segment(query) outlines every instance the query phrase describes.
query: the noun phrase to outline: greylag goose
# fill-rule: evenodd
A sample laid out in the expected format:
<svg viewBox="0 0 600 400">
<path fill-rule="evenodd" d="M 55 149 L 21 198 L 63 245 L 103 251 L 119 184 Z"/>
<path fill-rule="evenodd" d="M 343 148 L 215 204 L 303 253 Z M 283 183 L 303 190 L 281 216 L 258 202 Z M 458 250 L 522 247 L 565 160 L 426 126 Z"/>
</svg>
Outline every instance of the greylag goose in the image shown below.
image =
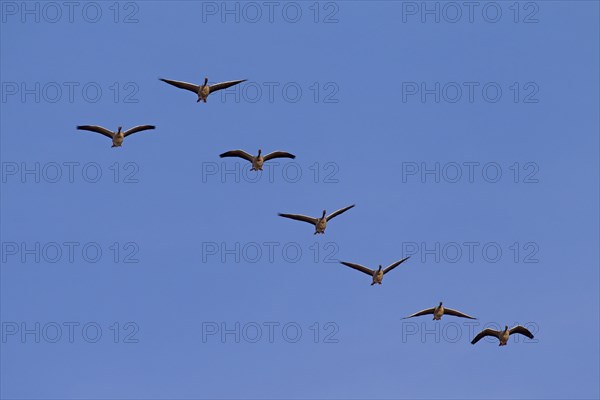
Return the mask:
<svg viewBox="0 0 600 400">
<path fill-rule="evenodd" d="M 344 265 L 362 272 L 372 277 L 372 281 L 371 286 L 377 284 L 381 285 L 384 275 L 392 270 L 405 261 L 411 257 L 406 257 L 394 263 L 383 269 L 382 265 L 379 265 L 379 268 L 376 270 L 372 270 L 362 265 L 348 262 L 341 261 L 340 263 Z"/>
<path fill-rule="evenodd" d="M 205 77 L 204 84 L 198 85 L 181 81 L 172 80 L 160 78 L 159 79 L 164 82 L 174 86 L 178 88 L 188 90 L 193 92 L 198 95 L 197 102 L 203 101 L 205 104 L 209 95 L 219 90 L 225 89 L 243 82 L 247 79 L 230 81 L 218 83 L 211 85 L 208 84 L 208 79 L 209 78 Z"/>
<path fill-rule="evenodd" d="M 529 330 L 522 326 L 518 325 L 514 327 L 509 330 L 508 325 L 505 326 L 504 330 L 500 331 L 494 330 L 489 328 L 484 330 L 477 334 L 475 338 L 471 342 L 471 344 L 474 344 L 484 337 L 489 336 L 493 336 L 499 340 L 499 346 L 503 346 L 507 344 L 510 335 L 515 334 L 521 334 L 533 340 L 534 336 Z"/>
<path fill-rule="evenodd" d="M 444 307 L 441 301 L 438 306 L 420 311 L 411 315 L 404 317 L 404 319 L 409 318 L 430 314 L 434 315 L 433 316 L 433 320 L 440 320 L 444 314 L 451 315 L 464 318 L 473 319 L 477 319 L 459 311 Z"/>
<path fill-rule="evenodd" d="M 354 207 L 354 204 L 338 210 L 326 216 L 326 210 L 323 210 L 322 217 L 315 218 L 303 215 L 295 214 L 287 214 L 279 213 L 278 215 L 282 217 L 296 220 L 300 221 L 307 222 L 315 226 L 315 230 L 314 234 L 324 234 L 328 221 L 350 209 Z"/>
<path fill-rule="evenodd" d="M 146 130 L 156 129 L 154 125 L 141 125 L 133 127 L 128 130 L 123 132 L 121 127 L 119 125 L 117 132 L 113 132 L 107 129 L 100 126 L 83 125 L 81 126 L 77 126 L 77 129 L 82 130 L 90 131 L 94 132 L 99 133 L 111 139 L 112 139 L 112 147 L 119 147 L 122 145 L 124 138 L 134 133 Z"/>
<path fill-rule="evenodd" d="M 263 164 L 267 161 L 272 159 L 279 158 L 289 158 L 293 159 L 296 157 L 293 154 L 281 151 L 275 151 L 263 156 L 262 155 L 262 150 L 260 148 L 257 156 L 253 156 L 249 154 L 242 150 L 236 150 L 228 151 L 219 155 L 221 158 L 228 157 L 238 157 L 246 160 L 251 162 L 252 166 L 251 170 L 257 170 L 262 171 Z"/>
</svg>

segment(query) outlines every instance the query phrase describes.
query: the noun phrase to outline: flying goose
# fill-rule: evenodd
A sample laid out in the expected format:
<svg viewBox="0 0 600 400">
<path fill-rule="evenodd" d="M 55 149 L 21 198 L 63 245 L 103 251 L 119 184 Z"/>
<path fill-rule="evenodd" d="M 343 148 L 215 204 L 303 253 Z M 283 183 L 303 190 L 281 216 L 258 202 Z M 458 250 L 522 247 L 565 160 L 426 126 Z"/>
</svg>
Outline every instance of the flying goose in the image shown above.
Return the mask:
<svg viewBox="0 0 600 400">
<path fill-rule="evenodd" d="M 442 302 L 440 302 L 438 306 L 420 311 L 409 316 L 402 318 L 405 319 L 429 314 L 433 314 L 433 320 L 440 320 L 444 314 L 471 319 L 477 319 L 475 318 L 455 310 L 443 307 Z"/>
<path fill-rule="evenodd" d="M 484 337 L 489 336 L 495 337 L 500 340 L 499 346 L 503 346 L 507 344 L 510 335 L 515 334 L 521 334 L 533 340 L 534 336 L 530 331 L 524 327 L 520 325 L 515 326 L 509 330 L 508 325 L 505 325 L 504 331 L 499 331 L 491 329 L 485 329 L 476 335 L 476 336 L 471 342 L 471 344 L 474 344 Z"/>
<path fill-rule="evenodd" d="M 158 78 L 162 81 L 181 89 L 189 90 L 197 94 L 198 97 L 197 102 L 203 101 L 205 104 L 207 101 L 207 97 L 212 93 L 219 90 L 225 89 L 245 81 L 247 79 L 231 81 L 223 82 L 211 85 L 208 85 L 208 79 L 206 76 L 203 85 L 197 85 L 190 83 L 185 82 Z"/>
<path fill-rule="evenodd" d="M 275 151 L 268 154 L 264 156 L 261 155 L 262 151 L 260 148 L 256 157 L 249 154 L 242 150 L 236 150 L 228 151 L 219 155 L 221 158 L 226 157 L 237 157 L 242 158 L 251 162 L 252 166 L 251 171 L 256 170 L 263 171 L 262 167 L 265 162 L 271 159 L 280 158 L 289 158 L 293 159 L 296 157 L 293 154 L 281 151 Z"/>
<path fill-rule="evenodd" d="M 315 225 L 315 230 L 314 234 L 324 234 L 326 226 L 328 221 L 350 209 L 354 207 L 354 204 L 349 206 L 345 207 L 334 212 L 327 216 L 326 215 L 326 210 L 323 210 L 322 216 L 318 218 L 315 218 L 297 214 L 288 214 L 278 213 L 279 216 L 309 223 Z"/>
<path fill-rule="evenodd" d="M 134 133 L 146 130 L 156 129 L 154 125 L 141 125 L 133 127 L 126 131 L 122 132 L 122 128 L 120 125 L 117 132 L 113 132 L 107 129 L 100 126 L 82 125 L 84 126 L 77 126 L 77 129 L 81 130 L 85 130 L 99 133 L 112 139 L 112 147 L 121 147 L 123 142 L 124 138 Z"/>
<path fill-rule="evenodd" d="M 382 280 L 384 275 L 408 259 L 410 256 L 402 259 L 390 265 L 383 270 L 380 264 L 378 270 L 372 270 L 362 265 L 341 261 L 340 263 L 369 275 L 372 276 L 372 281 L 371 285 L 382 284 Z"/>
</svg>

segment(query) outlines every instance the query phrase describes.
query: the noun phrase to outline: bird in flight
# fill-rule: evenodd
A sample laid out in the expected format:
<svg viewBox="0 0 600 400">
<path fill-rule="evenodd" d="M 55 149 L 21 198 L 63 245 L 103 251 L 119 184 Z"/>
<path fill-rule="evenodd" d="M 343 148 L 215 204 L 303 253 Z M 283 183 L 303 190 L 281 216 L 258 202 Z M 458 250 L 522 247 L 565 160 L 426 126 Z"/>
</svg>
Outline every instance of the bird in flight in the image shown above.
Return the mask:
<svg viewBox="0 0 600 400">
<path fill-rule="evenodd" d="M 344 265 L 362 272 L 372 277 L 372 281 L 371 286 L 377 284 L 381 285 L 384 275 L 389 272 L 408 259 L 410 256 L 402 259 L 394 263 L 383 269 L 382 265 L 379 265 L 379 268 L 376 270 L 372 270 L 362 265 L 348 262 L 341 261 L 340 263 Z"/>
<path fill-rule="evenodd" d="M 444 314 L 451 315 L 464 318 L 473 319 L 477 319 L 461 312 L 448 308 L 443 307 L 442 301 L 438 306 L 420 311 L 409 316 L 403 318 L 403 319 L 425 315 L 429 314 L 433 314 L 433 320 L 440 320 Z"/>
<path fill-rule="evenodd" d="M 99 133 L 111 139 L 112 139 L 112 147 L 121 147 L 123 142 L 124 138 L 134 133 L 146 130 L 156 129 L 154 125 L 141 125 L 133 127 L 126 131 L 122 131 L 122 127 L 119 126 L 117 132 L 114 132 L 100 126 L 82 125 L 77 127 L 78 130 L 84 130 Z"/>
<path fill-rule="evenodd" d="M 246 160 L 251 162 L 252 166 L 251 171 L 255 170 L 262 171 L 263 164 L 267 161 L 272 159 L 279 158 L 289 158 L 293 159 L 296 157 L 293 154 L 281 151 L 275 151 L 268 154 L 262 157 L 262 150 L 259 148 L 257 156 L 253 156 L 249 154 L 242 150 L 236 150 L 228 151 L 219 155 L 221 158 L 228 157 L 238 157 Z"/>
<path fill-rule="evenodd" d="M 493 336 L 499 340 L 499 346 L 505 346 L 511 334 L 520 334 L 532 339 L 534 338 L 534 335 L 526 328 L 520 325 L 518 325 L 510 329 L 506 324 L 504 330 L 500 331 L 494 330 L 489 328 L 484 330 L 477 334 L 475 338 L 471 342 L 471 344 L 474 344 L 484 337 L 489 336 Z"/>
<path fill-rule="evenodd" d="M 287 214 L 279 213 L 278 215 L 282 217 L 296 220 L 301 221 L 307 222 L 315 226 L 315 230 L 314 234 L 324 234 L 328 221 L 350 209 L 354 207 L 354 204 L 338 210 L 326 216 L 326 210 L 323 210 L 322 216 L 317 218 L 296 214 Z"/>
<path fill-rule="evenodd" d="M 205 104 L 209 95 L 219 90 L 225 89 L 243 82 L 247 79 L 240 80 L 230 81 L 218 83 L 212 85 L 208 85 L 208 79 L 209 78 L 205 77 L 204 84 L 198 85 L 181 81 L 171 80 L 167 79 L 159 78 L 160 80 L 176 87 L 182 89 L 188 90 L 193 92 L 198 95 L 197 102 L 203 101 Z"/>
</svg>

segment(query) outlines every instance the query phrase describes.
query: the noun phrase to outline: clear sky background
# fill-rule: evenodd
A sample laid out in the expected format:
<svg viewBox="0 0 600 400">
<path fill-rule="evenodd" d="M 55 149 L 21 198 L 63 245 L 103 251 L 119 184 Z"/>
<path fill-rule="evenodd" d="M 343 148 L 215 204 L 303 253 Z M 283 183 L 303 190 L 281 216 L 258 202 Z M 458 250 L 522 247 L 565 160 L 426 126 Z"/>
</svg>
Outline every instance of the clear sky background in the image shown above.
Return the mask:
<svg viewBox="0 0 600 400">
<path fill-rule="evenodd" d="M 40 17 L 23 13 L 21 2 L 2 2 L 1 53 L 2 248 L 0 393 L 3 398 L 184 398 L 599 398 L 599 58 L 599 7 L 596 1 L 498 2 L 502 14 L 494 24 L 495 10 L 478 5 L 470 22 L 467 7 L 454 23 L 456 10 L 440 5 L 440 20 L 419 13 L 436 2 L 321 2 L 316 23 L 314 2 L 292 3 L 278 3 L 270 22 L 266 5 L 255 23 L 255 10 L 239 5 L 239 23 L 232 14 L 221 20 L 222 3 L 150 2 L 96 3 L 103 13 L 95 24 L 82 17 L 83 1 L 74 11 L 72 23 L 66 6 L 61 14 L 38 3 Z M 221 177 L 222 168 L 249 168 L 240 160 L 218 158 L 219 153 L 238 148 L 252 153 L 282 149 L 297 154 L 296 160 L 279 160 L 270 183 L 265 172 L 255 184 L 253 173 L 235 183 L 235 173 Z M 160 77 L 200 83 L 206 75 L 213 82 L 248 78 L 234 95 L 212 95 L 206 104 L 196 104 L 194 95 L 159 82 Z M 472 347 L 472 333 L 490 324 L 528 324 L 537 340 L 512 339 L 505 348 L 485 339 Z M 356 203 L 356 207 L 332 221 L 324 235 L 314 236 L 310 225 L 277 217 L 278 211 L 315 215 Z M 127 137 L 122 148 L 111 149 L 109 138 L 75 129 L 80 124 L 98 124 L 110 129 L 153 123 L 158 129 Z M 471 328 L 458 318 L 401 320 L 404 316 L 441 302 L 479 318 Z M 369 277 L 339 264 L 337 260 L 384 266 L 412 253 L 412 257 L 372 288 Z M 430 89 L 440 83 L 440 101 L 405 91 L 423 83 Z M 442 177 L 403 174 L 409 168 L 434 168 L 439 163 Z M 85 245 L 93 259 L 95 246 L 103 250 L 96 263 L 87 261 L 80 251 Z M 81 177 L 85 163 L 89 181 L 98 166 L 103 176 L 94 184 Z M 482 178 L 481 167 L 489 163 L 503 174 L 495 183 L 493 168 Z M 480 163 L 470 183 L 465 163 Z M 21 175 L 22 168 L 37 168 L 42 176 Z M 234 331 L 238 322 L 240 338 L 219 332 L 222 327 Z M 71 263 L 65 242 L 77 242 Z M 469 101 L 466 82 L 475 82 L 474 98 Z M 452 183 L 456 164 L 463 167 L 459 182 Z M 451 103 L 457 85 L 464 89 L 461 98 Z M 75 163 L 72 183 L 65 163 Z M 503 95 L 492 103 L 496 85 Z M 68 323 L 77 324 L 69 341 Z M 65 85 L 75 85 L 72 100 Z M 96 326 L 103 334 L 93 344 Z M 95 103 L 94 86 L 103 91 Z M 276 324 L 270 341 L 268 323 Z M 255 344 L 256 325 L 263 329 Z M 303 15 L 292 24 L 298 7 Z M 298 86 L 303 94 L 293 103 Z M 471 259 L 466 242 L 475 248 Z M 20 246 L 35 250 L 24 255 Z M 487 101 L 481 91 L 488 83 Z M 54 180 L 58 163 L 62 175 Z M 270 100 L 267 85 L 275 87 Z M 298 326 L 303 334 L 294 342 Z"/>
</svg>

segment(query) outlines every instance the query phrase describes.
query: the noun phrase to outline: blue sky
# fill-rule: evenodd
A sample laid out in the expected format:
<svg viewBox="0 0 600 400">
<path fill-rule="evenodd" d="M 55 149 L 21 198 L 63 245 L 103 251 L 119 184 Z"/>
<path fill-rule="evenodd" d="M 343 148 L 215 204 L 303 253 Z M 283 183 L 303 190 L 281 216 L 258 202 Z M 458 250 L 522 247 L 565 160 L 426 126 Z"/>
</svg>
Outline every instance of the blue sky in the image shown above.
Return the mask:
<svg viewBox="0 0 600 400">
<path fill-rule="evenodd" d="M 461 3 L 385 2 L 280 2 L 271 12 L 262 3 L 180 2 L 78 3 L 72 14 L 63 6 L 3 1 L 1 32 L 1 98 L 2 224 L 0 395 L 4 398 L 181 398 L 597 398 L 599 394 L 599 115 L 598 3 L 557 1 L 478 3 L 471 16 Z M 211 82 L 247 78 L 247 83 L 198 105 L 193 94 L 159 82 L 159 77 L 200 83 L 206 75 Z M 219 153 L 239 148 L 249 152 L 283 150 L 296 154 L 296 160 L 279 160 L 257 178 L 241 160 L 218 158 Z M 471 346 L 472 334 L 485 326 L 524 323 L 534 331 L 536 340 L 511 340 L 506 348 L 485 340 Z M 356 203 L 356 207 L 330 223 L 325 235 L 314 236 L 310 225 L 277 217 L 278 211 L 315 215 Z M 74 130 L 80 124 L 97 124 L 111 129 L 153 123 L 158 129 L 127 137 L 122 147 L 113 149 L 105 136 Z M 479 318 L 473 326 L 453 317 L 401 320 L 404 316 L 440 302 Z M 337 260 L 385 266 L 407 255 L 412 257 L 372 288 L 369 277 L 339 264 Z"/>
</svg>

